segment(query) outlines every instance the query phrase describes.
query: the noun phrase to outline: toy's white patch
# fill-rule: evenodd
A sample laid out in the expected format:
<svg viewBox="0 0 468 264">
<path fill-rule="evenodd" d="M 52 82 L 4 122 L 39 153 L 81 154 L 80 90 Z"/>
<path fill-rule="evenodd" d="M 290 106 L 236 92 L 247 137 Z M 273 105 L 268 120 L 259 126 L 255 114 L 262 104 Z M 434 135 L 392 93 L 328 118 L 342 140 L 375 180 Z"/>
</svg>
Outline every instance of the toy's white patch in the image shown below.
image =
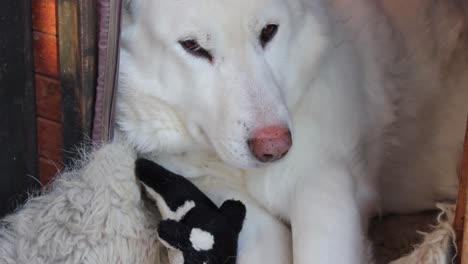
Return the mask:
<svg viewBox="0 0 468 264">
<path fill-rule="evenodd" d="M 151 188 L 146 185 L 142 182 L 142 184 L 145 188 L 147 192 L 156 203 L 163 219 L 163 220 L 168 219 L 179 221 L 193 208 L 195 207 L 195 202 L 191 200 L 187 200 L 183 205 L 178 207 L 176 211 L 172 211 L 167 204 L 161 195 L 160 195 Z"/>
<path fill-rule="evenodd" d="M 194 249 L 198 251 L 204 250 L 204 251 L 212 249 L 214 244 L 214 239 L 213 235 L 205 231 L 198 228 L 193 228 L 190 235 L 190 240 Z"/>
</svg>

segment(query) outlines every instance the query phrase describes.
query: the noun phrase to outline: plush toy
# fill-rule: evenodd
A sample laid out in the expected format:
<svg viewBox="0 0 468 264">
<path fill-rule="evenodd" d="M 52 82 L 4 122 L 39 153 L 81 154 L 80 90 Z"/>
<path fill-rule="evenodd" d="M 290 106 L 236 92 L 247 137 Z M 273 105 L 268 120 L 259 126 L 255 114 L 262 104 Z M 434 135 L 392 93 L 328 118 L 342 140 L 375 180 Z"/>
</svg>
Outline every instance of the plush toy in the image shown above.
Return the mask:
<svg viewBox="0 0 468 264">
<path fill-rule="evenodd" d="M 241 231 L 246 212 L 244 204 L 239 201 L 227 200 L 219 208 L 191 182 L 182 176 L 172 173 L 153 162 L 145 159 L 137 159 L 135 169 L 136 175 L 142 184 L 149 198 L 155 201 L 162 216 L 163 220 L 159 223 L 158 232 L 162 244 L 168 248 L 169 261 L 173 264 L 235 264 L 236 262 L 238 236 Z"/>
</svg>

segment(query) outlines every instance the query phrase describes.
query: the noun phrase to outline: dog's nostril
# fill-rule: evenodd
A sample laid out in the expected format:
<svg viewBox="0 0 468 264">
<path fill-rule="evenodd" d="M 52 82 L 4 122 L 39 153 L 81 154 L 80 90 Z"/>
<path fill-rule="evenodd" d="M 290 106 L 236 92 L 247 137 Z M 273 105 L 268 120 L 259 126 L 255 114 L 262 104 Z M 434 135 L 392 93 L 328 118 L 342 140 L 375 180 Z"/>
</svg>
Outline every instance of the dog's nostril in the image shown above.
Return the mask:
<svg viewBox="0 0 468 264">
<path fill-rule="evenodd" d="M 264 154 L 263 157 L 263 161 L 266 162 L 270 161 L 274 159 L 274 155 L 270 154 Z"/>
<path fill-rule="evenodd" d="M 254 143 L 253 139 L 249 139 L 248 141 L 247 139 L 247 145 L 249 146 L 250 150 L 253 150 L 254 144 Z"/>
</svg>

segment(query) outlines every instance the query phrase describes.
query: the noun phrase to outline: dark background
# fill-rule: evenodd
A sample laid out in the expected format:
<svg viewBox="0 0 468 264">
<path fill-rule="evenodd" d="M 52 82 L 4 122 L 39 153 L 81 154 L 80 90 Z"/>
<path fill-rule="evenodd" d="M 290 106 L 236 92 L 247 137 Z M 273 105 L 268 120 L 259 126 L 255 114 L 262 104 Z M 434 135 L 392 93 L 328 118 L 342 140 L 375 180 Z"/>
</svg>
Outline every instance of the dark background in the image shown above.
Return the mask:
<svg viewBox="0 0 468 264">
<path fill-rule="evenodd" d="M 38 185 L 37 172 L 37 147 L 35 101 L 33 78 L 32 38 L 31 17 L 31 1 L 4 1 L 0 10 L 0 149 L 0 216 L 10 212 L 26 198 L 26 190 L 31 190 Z"/>
</svg>

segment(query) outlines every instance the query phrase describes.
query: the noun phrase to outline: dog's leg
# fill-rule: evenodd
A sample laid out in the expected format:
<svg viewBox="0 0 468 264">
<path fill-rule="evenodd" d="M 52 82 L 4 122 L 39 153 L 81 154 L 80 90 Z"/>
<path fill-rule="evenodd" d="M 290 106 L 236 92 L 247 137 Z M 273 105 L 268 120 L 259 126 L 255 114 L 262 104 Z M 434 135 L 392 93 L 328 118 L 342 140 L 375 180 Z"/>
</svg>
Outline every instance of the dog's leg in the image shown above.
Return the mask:
<svg viewBox="0 0 468 264">
<path fill-rule="evenodd" d="M 334 169 L 314 170 L 314 176 L 303 179 L 297 182 L 291 198 L 291 221 L 293 241 L 294 264 L 309 264 L 313 263 L 328 264 L 344 263 L 349 264 L 363 264 L 368 262 L 367 249 L 357 204 L 355 200 L 353 178 L 344 170 Z"/>
<path fill-rule="evenodd" d="M 286 226 L 277 219 L 262 209 L 254 205 L 246 203 L 247 213 L 242 230 L 239 237 L 238 264 L 261 264 L 265 263 L 272 264 L 293 264 L 292 253 L 291 232 Z"/>
<path fill-rule="evenodd" d="M 258 206 L 256 202 L 246 193 L 227 186 L 222 179 L 218 180 L 213 178 L 207 177 L 207 178 L 194 180 L 194 183 L 211 199 L 219 206 L 225 201 L 230 199 L 239 200 L 246 206 L 246 215 L 238 241 L 238 255 L 237 264 L 261 264 L 265 263 L 272 264 L 289 264 L 293 263 L 292 254 L 291 233 L 288 227 L 277 218 Z"/>
</svg>

